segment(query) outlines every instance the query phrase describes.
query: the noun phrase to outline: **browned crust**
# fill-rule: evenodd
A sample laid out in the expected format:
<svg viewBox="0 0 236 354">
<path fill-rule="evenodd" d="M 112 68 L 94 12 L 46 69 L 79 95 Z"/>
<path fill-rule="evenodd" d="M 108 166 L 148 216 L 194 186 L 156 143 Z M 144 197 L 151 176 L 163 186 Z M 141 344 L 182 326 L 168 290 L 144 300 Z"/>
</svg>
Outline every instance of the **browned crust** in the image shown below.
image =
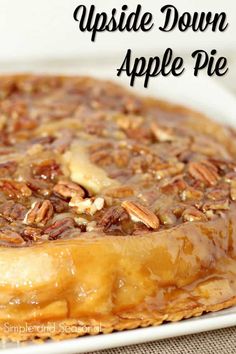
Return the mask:
<svg viewBox="0 0 236 354">
<path fill-rule="evenodd" d="M 191 309 L 183 311 L 178 311 L 174 313 L 156 315 L 155 317 L 151 318 L 150 317 L 137 319 L 127 318 L 119 318 L 112 324 L 108 321 L 87 321 L 89 322 L 75 320 L 71 319 L 66 321 L 50 322 L 48 331 L 47 324 L 44 324 L 45 331 L 30 330 L 30 333 L 8 333 L 0 328 L 0 336 L 2 340 L 21 341 L 35 341 L 39 343 L 46 340 L 51 339 L 56 341 L 60 340 L 76 338 L 86 335 L 107 334 L 116 331 L 130 330 L 132 329 L 143 328 L 151 326 L 158 326 L 164 323 L 171 322 L 177 322 L 184 319 L 188 319 L 192 317 L 198 317 L 205 313 L 212 312 L 216 312 L 236 305 L 236 295 L 233 298 L 218 304 L 213 305 L 201 306 Z M 67 332 L 53 329 L 53 333 L 50 333 L 50 327 L 55 325 L 55 328 L 65 327 Z M 36 323 L 34 324 L 28 324 L 29 328 L 40 326 L 40 324 Z"/>
</svg>

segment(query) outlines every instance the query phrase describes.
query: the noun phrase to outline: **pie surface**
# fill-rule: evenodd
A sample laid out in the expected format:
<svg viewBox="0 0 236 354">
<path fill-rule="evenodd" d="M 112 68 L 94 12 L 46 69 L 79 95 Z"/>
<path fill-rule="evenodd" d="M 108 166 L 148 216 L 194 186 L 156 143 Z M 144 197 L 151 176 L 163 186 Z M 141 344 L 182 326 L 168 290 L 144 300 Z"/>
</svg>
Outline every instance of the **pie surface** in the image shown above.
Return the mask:
<svg viewBox="0 0 236 354">
<path fill-rule="evenodd" d="M 214 122 L 192 110 L 153 99 L 136 96 L 115 84 L 90 78 L 23 75 L 0 77 L 0 334 L 1 338 L 16 340 L 54 338 L 59 339 L 159 324 L 165 321 L 175 321 L 232 306 L 236 303 L 236 263 L 235 258 L 236 236 L 236 147 L 234 130 Z"/>
</svg>

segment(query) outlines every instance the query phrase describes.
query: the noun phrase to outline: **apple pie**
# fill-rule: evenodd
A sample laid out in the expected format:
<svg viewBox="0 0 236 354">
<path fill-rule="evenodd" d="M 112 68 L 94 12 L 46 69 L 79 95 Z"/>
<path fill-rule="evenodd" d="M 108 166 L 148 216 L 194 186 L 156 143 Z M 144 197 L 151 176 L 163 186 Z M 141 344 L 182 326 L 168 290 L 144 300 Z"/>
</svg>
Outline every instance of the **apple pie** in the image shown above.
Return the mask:
<svg viewBox="0 0 236 354">
<path fill-rule="evenodd" d="M 166 321 L 176 321 L 229 307 L 236 303 L 236 133 L 232 128 L 221 125 L 192 110 L 150 98 L 138 96 L 113 83 L 82 77 L 19 75 L 0 77 L 0 337 L 9 340 L 45 339 L 49 338 L 60 339 L 161 324 Z"/>
</svg>

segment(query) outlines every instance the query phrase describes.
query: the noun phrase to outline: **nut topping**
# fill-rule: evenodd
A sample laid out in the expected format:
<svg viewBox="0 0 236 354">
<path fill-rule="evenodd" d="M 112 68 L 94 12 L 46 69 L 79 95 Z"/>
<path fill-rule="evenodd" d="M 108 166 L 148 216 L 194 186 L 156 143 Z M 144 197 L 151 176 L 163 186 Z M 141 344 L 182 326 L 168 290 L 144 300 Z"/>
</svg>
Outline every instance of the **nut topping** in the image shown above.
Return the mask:
<svg viewBox="0 0 236 354">
<path fill-rule="evenodd" d="M 134 222 L 140 222 L 144 224 L 149 228 L 154 229 L 158 229 L 160 223 L 158 217 L 151 211 L 137 202 L 127 201 L 122 202 L 122 207 L 127 211 L 131 218 Z"/>
<path fill-rule="evenodd" d="M 210 201 L 205 203 L 204 202 L 203 208 L 202 206 L 203 211 L 212 210 L 228 210 L 229 208 L 229 200 L 227 199 L 223 200 Z"/>
<path fill-rule="evenodd" d="M 32 193 L 25 183 L 21 182 L 12 181 L 8 180 L 1 180 L 0 183 L 0 189 L 4 192 L 11 198 L 16 198 L 27 197 L 31 196 Z"/>
<path fill-rule="evenodd" d="M 25 218 L 23 222 L 26 224 L 33 224 L 44 225 L 50 220 L 53 215 L 53 207 L 50 201 L 49 200 L 45 200 L 42 202 L 34 202 L 32 206 L 28 213 L 27 213 Z"/>
<path fill-rule="evenodd" d="M 75 222 L 72 218 L 68 217 L 61 220 L 59 220 L 54 223 L 50 226 L 44 230 L 44 234 L 47 235 L 49 240 L 54 240 L 60 238 L 64 235 L 65 236 L 75 226 Z"/>
<path fill-rule="evenodd" d="M 191 208 L 188 208 L 184 211 L 182 216 L 184 221 L 190 221 L 188 222 L 197 221 L 206 221 L 207 219 L 207 217 L 201 212 L 195 208 L 193 207 L 189 207 Z"/>
<path fill-rule="evenodd" d="M 168 163 L 164 164 L 160 164 L 156 166 L 156 170 L 155 175 L 158 180 L 166 177 L 173 176 L 179 174 L 183 171 L 184 167 L 184 164 L 180 162 L 176 162 L 178 163 L 173 163 L 172 165 Z"/>
<path fill-rule="evenodd" d="M 104 204 L 104 199 L 100 197 L 94 199 L 90 198 L 83 199 L 80 197 L 74 196 L 69 203 L 70 208 L 71 207 L 75 207 L 78 214 L 82 214 L 85 213 L 90 215 L 94 215 L 95 213 L 103 208 Z"/>
<path fill-rule="evenodd" d="M 115 206 L 108 209 L 100 220 L 98 224 L 98 226 L 102 226 L 104 229 L 104 231 L 107 231 L 112 225 L 116 225 L 121 219 L 121 218 L 126 216 L 127 215 L 123 208 L 118 206 Z"/>
<path fill-rule="evenodd" d="M 181 198 L 183 201 L 192 200 L 201 200 L 203 196 L 203 192 L 189 186 L 181 193 Z"/>
<path fill-rule="evenodd" d="M 25 244 L 25 242 L 24 240 L 18 233 L 8 229 L 4 230 L 0 230 L 0 244 L 3 242 L 10 246 L 21 246 Z"/>
<path fill-rule="evenodd" d="M 0 206 L 0 215 L 9 220 L 9 221 L 18 220 L 23 220 L 27 211 L 26 207 L 24 205 L 17 203 L 13 202 L 15 201 L 10 200 Z"/>
<path fill-rule="evenodd" d="M 77 184 L 73 182 L 67 181 L 60 181 L 54 186 L 53 191 L 58 194 L 65 198 L 71 198 L 75 196 L 82 198 L 85 196 L 85 193 L 83 189 Z"/>
<path fill-rule="evenodd" d="M 208 162 L 209 161 L 206 161 L 202 162 L 190 162 L 189 165 L 189 172 L 191 176 L 197 180 L 199 180 L 210 186 L 216 184 L 219 179 L 219 174 L 218 176 L 217 170 L 214 165 Z"/>
<path fill-rule="evenodd" d="M 0 80 L 0 224 L 3 245 L 28 245 L 66 237 L 87 237 L 97 233 L 103 235 L 137 235 L 148 234 L 154 230 L 169 230 L 186 222 L 205 222 L 219 218 L 224 218 L 236 208 L 236 144 L 229 129 L 207 119 L 187 110 L 161 102 L 135 96 L 116 86 L 89 79 L 27 76 L 7 79 L 7 87 L 4 79 Z"/>
<path fill-rule="evenodd" d="M 158 141 L 163 142 L 169 142 L 175 140 L 176 138 L 173 133 L 171 129 L 164 129 L 160 127 L 155 123 L 152 123 L 151 125 L 151 129 L 155 136 Z"/>
</svg>

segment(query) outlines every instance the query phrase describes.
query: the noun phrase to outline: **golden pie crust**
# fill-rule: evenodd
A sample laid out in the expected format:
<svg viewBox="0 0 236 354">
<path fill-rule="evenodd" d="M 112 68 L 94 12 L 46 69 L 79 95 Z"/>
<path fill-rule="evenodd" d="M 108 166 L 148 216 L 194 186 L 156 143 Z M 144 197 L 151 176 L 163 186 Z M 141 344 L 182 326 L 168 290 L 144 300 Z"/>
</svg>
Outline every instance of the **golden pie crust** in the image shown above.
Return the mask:
<svg viewBox="0 0 236 354">
<path fill-rule="evenodd" d="M 114 84 L 89 78 L 23 75 L 1 77 L 0 82 L 0 303 L 0 337 L 7 340 L 60 339 L 161 324 L 166 321 L 176 321 L 229 307 L 236 303 L 236 159 L 235 132 L 230 128 L 222 126 L 191 110 L 153 99 L 139 97 Z"/>
</svg>

